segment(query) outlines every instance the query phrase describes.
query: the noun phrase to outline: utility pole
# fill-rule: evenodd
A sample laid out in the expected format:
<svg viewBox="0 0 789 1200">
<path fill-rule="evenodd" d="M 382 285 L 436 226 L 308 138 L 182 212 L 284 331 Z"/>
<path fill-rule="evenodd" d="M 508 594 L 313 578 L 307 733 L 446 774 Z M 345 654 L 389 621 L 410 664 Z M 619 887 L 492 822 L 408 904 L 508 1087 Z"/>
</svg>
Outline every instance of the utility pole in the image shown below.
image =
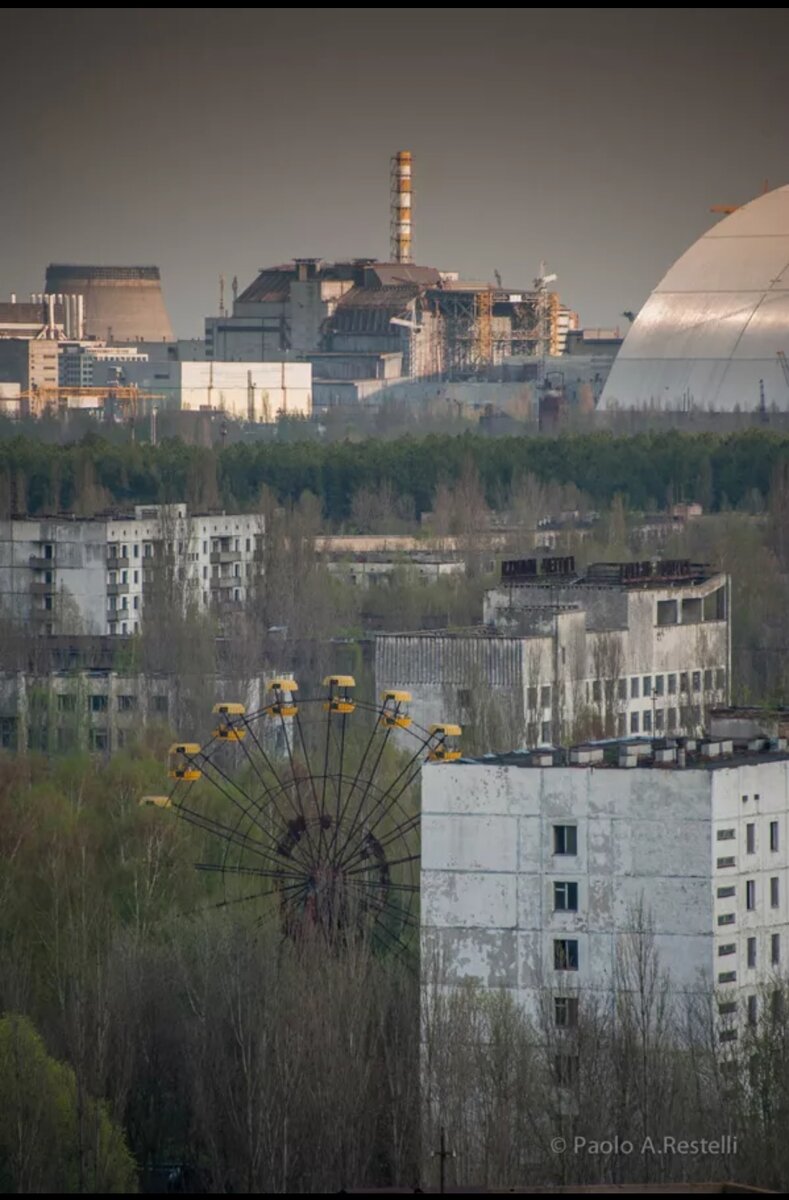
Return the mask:
<svg viewBox="0 0 789 1200">
<path fill-rule="evenodd" d="M 433 1151 L 433 1157 L 439 1157 L 439 1175 L 440 1185 L 439 1190 L 441 1194 L 445 1194 L 445 1183 L 446 1159 L 455 1157 L 454 1151 L 448 1150 L 446 1144 L 445 1128 L 441 1125 L 440 1132 L 440 1147 L 438 1151 Z"/>
</svg>

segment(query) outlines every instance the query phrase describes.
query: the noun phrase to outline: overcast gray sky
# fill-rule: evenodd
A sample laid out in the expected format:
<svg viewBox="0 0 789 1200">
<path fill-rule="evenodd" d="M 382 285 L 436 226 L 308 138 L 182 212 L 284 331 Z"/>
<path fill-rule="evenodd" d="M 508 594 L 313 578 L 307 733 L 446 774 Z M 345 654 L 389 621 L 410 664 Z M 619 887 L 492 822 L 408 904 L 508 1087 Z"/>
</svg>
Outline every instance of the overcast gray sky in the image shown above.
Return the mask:
<svg viewBox="0 0 789 1200">
<path fill-rule="evenodd" d="M 509 285 L 529 284 L 542 257 L 559 277 L 559 292 L 588 325 L 617 324 L 624 309 L 637 309 L 671 263 L 711 223 L 710 204 L 745 201 L 762 190 L 789 182 L 786 110 L 789 16 L 766 9 L 5 9 L 0 44 L 0 97 L 4 116 L 0 146 L 0 296 L 40 289 L 48 261 L 160 265 L 168 307 L 181 336 L 202 333 L 202 316 L 217 309 L 219 272 L 245 285 L 258 268 L 298 256 L 388 256 L 389 157 L 400 147 L 414 151 L 415 260 L 475 278 L 491 278 L 495 267 Z"/>
</svg>

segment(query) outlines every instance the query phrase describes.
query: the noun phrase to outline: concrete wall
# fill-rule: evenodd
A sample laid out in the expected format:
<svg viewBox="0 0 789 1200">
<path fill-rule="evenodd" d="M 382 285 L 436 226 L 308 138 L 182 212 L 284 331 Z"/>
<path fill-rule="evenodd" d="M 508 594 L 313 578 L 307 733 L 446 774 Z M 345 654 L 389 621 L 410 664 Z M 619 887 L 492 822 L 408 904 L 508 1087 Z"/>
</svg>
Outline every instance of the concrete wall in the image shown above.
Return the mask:
<svg viewBox="0 0 789 1200">
<path fill-rule="evenodd" d="M 475 976 L 488 988 L 505 988 L 534 1012 L 543 988 L 559 991 L 580 988 L 611 995 L 622 936 L 635 931 L 635 910 L 642 898 L 652 915 L 658 949 L 679 988 L 698 987 L 701 973 L 711 974 L 713 955 L 710 774 L 705 771 L 659 773 L 653 770 L 609 770 L 441 764 L 424 767 L 422 793 L 422 909 L 423 969 L 427 974 L 435 954 L 442 958 L 448 981 Z M 578 971 L 554 971 L 554 940 L 566 937 L 578 941 Z M 554 912 L 553 884 L 558 881 L 578 882 L 578 912 Z M 553 825 L 570 824 L 577 826 L 577 856 L 553 854 Z"/>
<path fill-rule="evenodd" d="M 224 411 L 238 419 L 270 422 L 276 420 L 277 414 L 309 416 L 312 410 L 312 368 L 310 363 L 262 362 L 185 362 L 180 364 L 180 405 L 183 410 L 192 411 L 208 408 Z"/>
</svg>

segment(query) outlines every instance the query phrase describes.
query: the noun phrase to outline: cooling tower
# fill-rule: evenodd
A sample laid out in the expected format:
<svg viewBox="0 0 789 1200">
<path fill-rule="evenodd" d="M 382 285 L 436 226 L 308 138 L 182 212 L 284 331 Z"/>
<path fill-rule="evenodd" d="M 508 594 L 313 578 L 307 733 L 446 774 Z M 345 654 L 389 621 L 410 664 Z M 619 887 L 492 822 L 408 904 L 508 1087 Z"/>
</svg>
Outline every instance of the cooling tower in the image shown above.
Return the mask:
<svg viewBox="0 0 789 1200">
<path fill-rule="evenodd" d="M 49 265 L 46 274 L 46 292 L 52 294 L 76 294 L 84 297 L 85 332 L 88 336 L 116 342 L 143 340 L 148 341 L 173 341 L 174 335 L 162 294 L 160 274 L 158 267 L 124 267 Z"/>
</svg>

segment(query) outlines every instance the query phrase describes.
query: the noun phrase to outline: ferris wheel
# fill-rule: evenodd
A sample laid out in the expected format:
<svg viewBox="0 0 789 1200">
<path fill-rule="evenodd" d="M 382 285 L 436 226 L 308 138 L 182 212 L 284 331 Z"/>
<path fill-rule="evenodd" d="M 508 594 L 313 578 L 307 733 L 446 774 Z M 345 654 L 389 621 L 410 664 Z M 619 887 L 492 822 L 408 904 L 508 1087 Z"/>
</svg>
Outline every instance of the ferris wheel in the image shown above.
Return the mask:
<svg viewBox="0 0 789 1200">
<path fill-rule="evenodd" d="M 442 762 L 457 760 L 460 726 L 443 722 L 423 729 L 408 714 L 409 692 L 385 691 L 378 706 L 354 699 L 354 677 L 334 674 L 323 680 L 323 696 L 297 700 L 298 685 L 293 678 L 279 677 L 267 682 L 268 704 L 250 714 L 241 703 L 219 701 L 213 708 L 217 724 L 208 743 L 176 742 L 168 755 L 169 794 L 143 797 L 139 803 L 169 809 L 203 833 L 203 859 L 194 865 L 210 876 L 208 890 L 216 906 L 243 905 L 259 920 L 277 922 L 284 937 L 320 936 L 330 943 L 368 935 L 378 948 L 406 953 L 413 949 L 418 925 L 420 811 L 415 787 L 423 761 Z"/>
</svg>

